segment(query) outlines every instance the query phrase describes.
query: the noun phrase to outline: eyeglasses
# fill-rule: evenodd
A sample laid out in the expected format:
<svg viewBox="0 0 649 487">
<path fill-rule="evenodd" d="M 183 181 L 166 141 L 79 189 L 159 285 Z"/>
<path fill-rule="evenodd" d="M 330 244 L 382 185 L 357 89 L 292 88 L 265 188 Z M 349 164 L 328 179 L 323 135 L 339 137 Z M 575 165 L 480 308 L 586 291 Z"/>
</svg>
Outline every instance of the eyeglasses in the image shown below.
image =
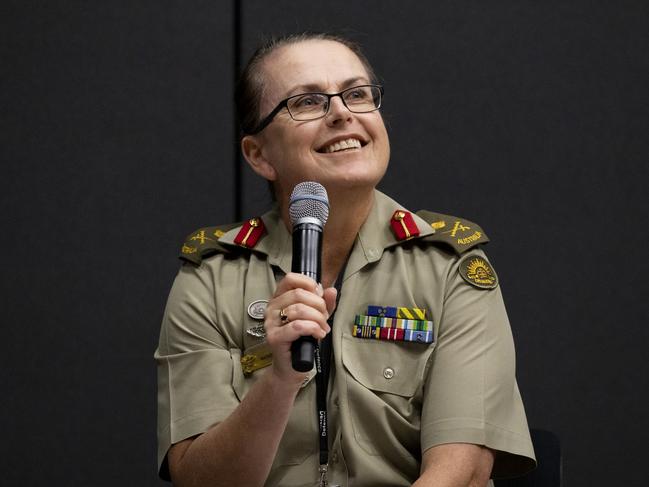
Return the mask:
<svg viewBox="0 0 649 487">
<path fill-rule="evenodd" d="M 381 85 L 361 85 L 349 88 L 338 93 L 331 94 L 321 93 L 303 93 L 289 97 L 280 102 L 249 134 L 253 135 L 263 130 L 283 108 L 286 108 L 292 119 L 296 121 L 309 121 L 325 117 L 329 111 L 331 98 L 339 96 L 347 109 L 354 113 L 365 113 L 375 111 L 381 107 L 382 96 L 384 91 Z"/>
</svg>

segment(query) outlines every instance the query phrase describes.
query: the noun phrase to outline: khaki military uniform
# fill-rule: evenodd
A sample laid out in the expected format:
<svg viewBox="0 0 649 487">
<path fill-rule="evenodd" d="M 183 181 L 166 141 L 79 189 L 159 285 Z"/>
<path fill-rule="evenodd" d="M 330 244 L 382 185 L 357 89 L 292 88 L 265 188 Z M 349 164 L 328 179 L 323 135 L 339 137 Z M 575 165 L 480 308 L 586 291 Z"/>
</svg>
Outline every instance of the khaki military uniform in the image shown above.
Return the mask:
<svg viewBox="0 0 649 487">
<path fill-rule="evenodd" d="M 515 357 L 511 330 L 493 269 L 491 279 L 479 280 L 475 272 L 467 277 L 468 260 L 488 262 L 477 245 L 487 240 L 480 228 L 465 220 L 434 214 L 412 215 L 420 236 L 400 241 L 391 230 L 390 221 L 399 204 L 377 191 L 373 208 L 359 232 L 346 267 L 333 328 L 333 362 L 329 391 L 330 485 L 386 487 L 409 486 L 419 477 L 422 452 L 433 446 L 452 442 L 475 443 L 503 452 L 496 457 L 493 476 L 514 476 L 525 472 L 534 466 L 534 455 L 524 411 L 515 378 Z M 251 316 L 249 305 L 272 297 L 278 279 L 291 270 L 291 238 L 276 209 L 262 216 L 267 232 L 250 251 L 233 244 L 241 226 L 228 230 L 214 227 L 194 232 L 183 247 L 184 263 L 173 285 L 164 316 L 156 358 L 158 365 L 158 411 L 159 463 L 162 477 L 166 476 L 166 454 L 172 444 L 205 431 L 230 415 L 258 379 L 270 369 L 264 367 L 244 376 L 240 358 L 258 355 L 264 341 L 248 330 L 258 330 L 262 321 Z M 318 478 L 318 429 L 314 371 L 297 396 L 266 486 L 313 486 Z M 369 305 L 400 306 L 425 309 L 434 329 L 434 343 L 374 340 L 352 336 L 355 315 L 364 314 Z M 273 412 L 269 403 L 267 417 L 272 422 Z"/>
</svg>

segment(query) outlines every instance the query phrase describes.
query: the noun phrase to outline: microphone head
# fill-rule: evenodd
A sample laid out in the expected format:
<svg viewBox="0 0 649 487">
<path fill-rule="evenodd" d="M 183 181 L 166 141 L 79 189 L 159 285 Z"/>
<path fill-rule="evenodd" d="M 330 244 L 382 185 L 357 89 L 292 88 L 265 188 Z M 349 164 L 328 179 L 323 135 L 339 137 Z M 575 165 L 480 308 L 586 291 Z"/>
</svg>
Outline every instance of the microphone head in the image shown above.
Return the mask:
<svg viewBox="0 0 649 487">
<path fill-rule="evenodd" d="M 297 184 L 294 188 L 289 201 L 289 214 L 292 226 L 293 226 L 301 220 L 306 218 L 319 220 L 324 227 L 328 218 L 329 209 L 328 196 L 325 189 L 321 184 L 311 181 L 305 181 Z"/>
</svg>

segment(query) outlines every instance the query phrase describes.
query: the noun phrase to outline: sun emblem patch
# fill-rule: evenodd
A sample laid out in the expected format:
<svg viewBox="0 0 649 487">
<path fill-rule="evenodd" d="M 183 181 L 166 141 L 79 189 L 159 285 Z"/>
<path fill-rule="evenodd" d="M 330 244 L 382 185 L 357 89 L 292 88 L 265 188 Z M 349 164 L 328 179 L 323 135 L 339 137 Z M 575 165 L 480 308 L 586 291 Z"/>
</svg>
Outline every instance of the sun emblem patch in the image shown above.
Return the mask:
<svg viewBox="0 0 649 487">
<path fill-rule="evenodd" d="M 480 256 L 475 254 L 464 257 L 460 263 L 459 270 L 460 274 L 467 282 L 476 287 L 483 289 L 492 289 L 498 286 L 498 278 L 494 270 L 488 262 L 487 260 Z"/>
</svg>

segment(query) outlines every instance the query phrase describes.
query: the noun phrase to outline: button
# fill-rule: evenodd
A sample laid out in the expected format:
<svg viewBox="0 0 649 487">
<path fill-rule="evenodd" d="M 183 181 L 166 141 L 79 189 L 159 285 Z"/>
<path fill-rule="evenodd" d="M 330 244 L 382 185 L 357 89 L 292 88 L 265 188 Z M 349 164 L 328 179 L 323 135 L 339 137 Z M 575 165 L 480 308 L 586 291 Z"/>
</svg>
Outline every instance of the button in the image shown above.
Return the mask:
<svg viewBox="0 0 649 487">
<path fill-rule="evenodd" d="M 337 451 L 334 451 L 332 455 L 332 463 L 337 463 L 338 461 L 338 455 Z"/>
<path fill-rule="evenodd" d="M 385 379 L 392 379 L 394 376 L 394 370 L 390 367 L 386 367 L 383 372 L 383 375 Z"/>
<path fill-rule="evenodd" d="M 334 402 L 334 406 L 338 408 L 339 406 L 339 401 L 338 397 L 336 397 L 333 402 Z"/>
</svg>

